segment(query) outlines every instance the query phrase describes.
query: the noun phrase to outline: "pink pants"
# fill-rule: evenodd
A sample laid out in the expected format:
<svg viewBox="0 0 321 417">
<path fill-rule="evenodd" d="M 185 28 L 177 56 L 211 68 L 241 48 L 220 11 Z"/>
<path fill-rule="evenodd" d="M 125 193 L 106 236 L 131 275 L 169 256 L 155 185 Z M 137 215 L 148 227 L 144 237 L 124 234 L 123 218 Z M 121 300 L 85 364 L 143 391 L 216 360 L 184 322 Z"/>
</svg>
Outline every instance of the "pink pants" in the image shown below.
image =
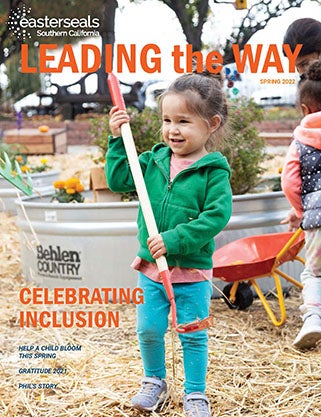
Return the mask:
<svg viewBox="0 0 321 417">
<path fill-rule="evenodd" d="M 306 264 L 301 276 L 301 281 L 304 287 L 302 293 L 303 304 L 299 307 L 303 315 L 303 320 L 314 313 L 321 317 L 321 228 L 317 229 L 309 230 L 305 231 L 305 236 L 306 242 L 305 246 L 306 252 Z"/>
</svg>

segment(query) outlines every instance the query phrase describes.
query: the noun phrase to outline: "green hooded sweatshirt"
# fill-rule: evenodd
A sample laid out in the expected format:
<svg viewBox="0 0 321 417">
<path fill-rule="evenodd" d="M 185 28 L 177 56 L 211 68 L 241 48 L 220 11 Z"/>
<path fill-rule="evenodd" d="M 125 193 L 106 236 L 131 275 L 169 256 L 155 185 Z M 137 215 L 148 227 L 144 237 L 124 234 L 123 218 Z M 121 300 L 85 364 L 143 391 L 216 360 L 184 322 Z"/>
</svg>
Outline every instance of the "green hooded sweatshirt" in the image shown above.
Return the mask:
<svg viewBox="0 0 321 417">
<path fill-rule="evenodd" d="M 230 169 L 226 158 L 219 152 L 209 153 L 176 175 L 174 179 L 170 181 L 170 160 L 172 151 L 165 143 L 159 143 L 153 147 L 151 151 L 140 154 L 139 159 L 157 225 L 167 250 L 166 257 L 169 266 L 177 266 L 185 268 L 212 269 L 212 257 L 214 249 L 214 238 L 225 226 L 230 219 L 232 208 L 232 194 L 229 180 Z M 109 137 L 109 142 L 105 170 L 108 186 L 113 192 L 130 192 L 135 190 L 134 184 L 122 139 Z M 150 262 L 155 262 L 149 252 L 147 242 L 148 234 L 141 209 L 139 209 L 137 221 L 138 225 L 138 238 L 140 245 L 138 256 Z"/>
</svg>

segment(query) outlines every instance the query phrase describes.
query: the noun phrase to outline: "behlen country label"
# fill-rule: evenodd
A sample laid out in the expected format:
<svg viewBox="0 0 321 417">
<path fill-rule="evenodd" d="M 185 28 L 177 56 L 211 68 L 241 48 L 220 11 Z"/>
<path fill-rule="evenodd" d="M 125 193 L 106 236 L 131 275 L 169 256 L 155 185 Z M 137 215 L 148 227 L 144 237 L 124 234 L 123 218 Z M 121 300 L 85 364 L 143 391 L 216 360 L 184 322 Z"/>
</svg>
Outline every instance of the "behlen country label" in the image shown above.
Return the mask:
<svg viewBox="0 0 321 417">
<path fill-rule="evenodd" d="M 37 245 L 37 270 L 38 274 L 44 277 L 72 280 L 81 280 L 80 272 L 81 260 L 80 252 L 72 250 L 65 249 L 58 245 L 54 246 L 50 245 L 46 247 L 42 245 Z"/>
</svg>

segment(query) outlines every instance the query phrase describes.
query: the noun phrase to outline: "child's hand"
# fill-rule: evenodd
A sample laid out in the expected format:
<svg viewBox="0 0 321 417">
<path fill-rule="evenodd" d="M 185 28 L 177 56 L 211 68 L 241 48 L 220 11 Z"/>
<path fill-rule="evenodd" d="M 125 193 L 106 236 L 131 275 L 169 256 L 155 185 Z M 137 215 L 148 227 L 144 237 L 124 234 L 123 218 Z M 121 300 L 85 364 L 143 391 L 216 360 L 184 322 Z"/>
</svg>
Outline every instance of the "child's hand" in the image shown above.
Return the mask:
<svg viewBox="0 0 321 417">
<path fill-rule="evenodd" d="M 166 254 L 166 248 L 163 240 L 161 235 L 159 233 L 158 235 L 152 236 L 147 239 L 147 242 L 149 250 L 153 258 L 156 259 Z"/>
<path fill-rule="evenodd" d="M 289 212 L 286 218 L 281 221 L 280 224 L 289 224 L 288 229 L 290 231 L 295 231 L 300 227 L 301 221 L 302 219 L 297 217 L 297 216 L 293 208 L 289 211 Z"/>
<path fill-rule="evenodd" d="M 129 116 L 125 110 L 121 110 L 120 111 L 118 107 L 113 107 L 110 111 L 109 115 L 110 117 L 109 121 L 109 125 L 111 132 L 114 137 L 120 136 L 121 134 L 120 126 L 125 123 L 129 122 Z"/>
</svg>

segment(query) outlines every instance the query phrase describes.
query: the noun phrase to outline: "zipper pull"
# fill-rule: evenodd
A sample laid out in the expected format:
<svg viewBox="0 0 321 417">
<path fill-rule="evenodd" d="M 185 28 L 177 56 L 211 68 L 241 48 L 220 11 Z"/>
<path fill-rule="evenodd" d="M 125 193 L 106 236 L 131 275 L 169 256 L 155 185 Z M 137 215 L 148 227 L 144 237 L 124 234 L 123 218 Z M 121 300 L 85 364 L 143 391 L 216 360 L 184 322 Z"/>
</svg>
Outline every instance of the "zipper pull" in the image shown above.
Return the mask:
<svg viewBox="0 0 321 417">
<path fill-rule="evenodd" d="M 169 180 L 167 188 L 169 190 L 171 190 L 172 184 L 171 180 L 170 182 Z"/>
</svg>

